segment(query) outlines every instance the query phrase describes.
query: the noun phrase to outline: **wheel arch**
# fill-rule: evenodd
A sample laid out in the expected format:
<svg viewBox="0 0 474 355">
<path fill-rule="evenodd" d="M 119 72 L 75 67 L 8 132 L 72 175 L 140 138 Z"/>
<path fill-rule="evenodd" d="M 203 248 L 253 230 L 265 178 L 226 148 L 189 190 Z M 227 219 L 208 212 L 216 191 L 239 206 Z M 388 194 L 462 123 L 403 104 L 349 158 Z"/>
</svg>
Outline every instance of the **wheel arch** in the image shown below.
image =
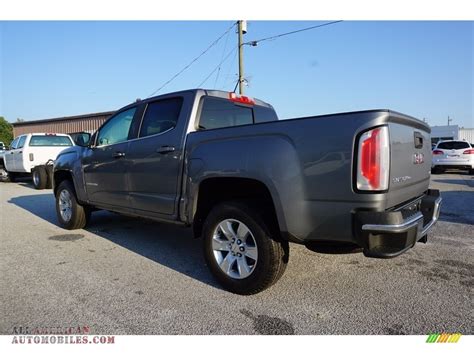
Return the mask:
<svg viewBox="0 0 474 355">
<path fill-rule="evenodd" d="M 274 201 L 270 191 L 264 183 L 256 179 L 240 177 L 211 177 L 201 181 L 198 187 L 197 196 L 195 200 L 193 219 L 192 218 L 194 236 L 197 238 L 201 237 L 204 221 L 211 210 L 214 206 L 222 202 L 234 200 L 239 200 L 247 202 L 260 209 L 263 213 L 263 217 L 268 224 L 274 231 L 280 234 L 280 229 Z"/>
<path fill-rule="evenodd" d="M 66 180 L 71 181 L 77 196 L 77 192 L 73 176 L 71 171 L 67 170 L 58 170 L 53 172 L 53 191 L 55 196 L 58 188 L 61 183 Z"/>
</svg>

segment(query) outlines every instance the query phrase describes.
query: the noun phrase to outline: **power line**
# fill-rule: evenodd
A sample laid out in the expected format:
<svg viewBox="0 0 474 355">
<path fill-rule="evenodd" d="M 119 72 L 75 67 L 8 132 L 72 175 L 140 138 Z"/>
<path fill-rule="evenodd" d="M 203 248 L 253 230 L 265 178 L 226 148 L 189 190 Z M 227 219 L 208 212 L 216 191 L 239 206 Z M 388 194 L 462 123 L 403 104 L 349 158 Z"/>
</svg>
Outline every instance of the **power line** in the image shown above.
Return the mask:
<svg viewBox="0 0 474 355">
<path fill-rule="evenodd" d="M 226 37 L 226 38 L 223 50 L 222 53 L 221 60 L 221 62 L 224 57 L 225 52 L 226 52 L 228 40 L 229 38 L 230 32 L 229 32 Z M 216 77 L 214 84 L 214 87 L 216 87 L 218 81 L 219 75 L 221 71 L 221 66 L 219 66 L 219 68 L 217 72 Z M 235 23 L 236 22 L 232 23 L 235 24 Z"/>
<path fill-rule="evenodd" d="M 234 66 L 235 63 L 237 59 L 237 55 L 235 55 L 230 63 L 230 64 L 227 70 L 226 75 L 222 84 L 219 88 L 222 89 L 229 83 L 229 78 L 231 70 Z M 234 83 L 235 79 L 231 79 L 231 82 Z M 236 75 L 235 72 L 234 75 Z"/>
<path fill-rule="evenodd" d="M 314 29 L 334 24 L 342 22 L 342 20 L 337 20 L 339 21 L 334 21 L 321 24 L 293 31 L 275 35 L 257 40 L 246 42 L 242 44 L 255 46 L 256 45 L 260 42 L 277 39 L 278 38 L 289 35 L 297 33 Z"/>
<path fill-rule="evenodd" d="M 182 69 L 174 75 L 167 81 L 161 86 L 152 93 L 146 97 L 151 97 L 157 93 L 176 78 L 180 75 L 193 64 L 198 60 L 205 54 L 213 47 L 228 33 L 229 33 L 236 24 L 237 23 L 233 23 L 224 33 L 215 40 L 200 54 L 196 57 L 188 64 Z"/>
<path fill-rule="evenodd" d="M 212 75 L 232 54 L 238 49 L 236 47 L 229 52 L 228 53 L 225 57 L 206 77 L 197 87 L 202 87 L 202 86 Z"/>
</svg>

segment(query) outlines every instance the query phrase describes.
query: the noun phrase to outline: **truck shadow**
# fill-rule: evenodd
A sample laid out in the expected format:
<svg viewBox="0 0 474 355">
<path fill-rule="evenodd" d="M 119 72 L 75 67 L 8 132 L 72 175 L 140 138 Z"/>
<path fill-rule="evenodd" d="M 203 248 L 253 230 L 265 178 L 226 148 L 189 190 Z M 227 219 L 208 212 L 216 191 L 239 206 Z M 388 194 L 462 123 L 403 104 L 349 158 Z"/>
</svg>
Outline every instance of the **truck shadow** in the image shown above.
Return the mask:
<svg viewBox="0 0 474 355">
<path fill-rule="evenodd" d="M 193 238 L 192 233 L 190 229 L 170 224 L 166 224 L 138 218 L 129 217 L 105 211 L 98 211 L 93 213 L 89 225 L 84 229 L 98 237 L 106 239 L 115 244 L 171 269 L 218 289 L 222 289 L 213 278 L 205 264 L 201 246 L 202 240 Z M 8 202 L 16 205 L 52 224 L 57 225 L 54 196 L 49 194 L 12 197 Z M 67 231 L 60 228 L 61 234 L 77 233 L 81 231 Z M 24 228 L 28 228 L 26 221 Z"/>
<path fill-rule="evenodd" d="M 24 187 L 35 190 L 35 188 L 33 184 L 33 182 L 30 178 L 29 182 L 28 180 L 24 181 L 26 180 L 20 180 L 22 181 L 18 183 L 18 184 Z"/>
</svg>

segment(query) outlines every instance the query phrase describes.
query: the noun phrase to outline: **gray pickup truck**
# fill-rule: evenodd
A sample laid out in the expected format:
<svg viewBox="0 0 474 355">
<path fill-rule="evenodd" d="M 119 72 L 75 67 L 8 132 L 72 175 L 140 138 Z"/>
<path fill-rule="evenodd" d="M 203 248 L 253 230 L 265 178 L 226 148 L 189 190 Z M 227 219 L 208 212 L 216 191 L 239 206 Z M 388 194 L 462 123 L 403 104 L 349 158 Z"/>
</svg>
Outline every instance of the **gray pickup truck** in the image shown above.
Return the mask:
<svg viewBox="0 0 474 355">
<path fill-rule="evenodd" d="M 54 189 L 58 221 L 66 229 L 84 228 L 93 210 L 101 209 L 193 227 L 195 237 L 202 237 L 205 259 L 212 273 L 225 289 L 241 294 L 251 294 L 259 292 L 276 282 L 285 270 L 289 255 L 289 242 L 304 244 L 318 242 L 352 243 L 362 248 L 367 257 L 394 257 L 406 251 L 420 241 L 426 241 L 428 232 L 439 217 L 441 198 L 438 191 L 429 189 L 431 158 L 430 129 L 424 122 L 390 110 L 375 110 L 279 120 L 272 106 L 262 101 L 226 92 L 196 89 L 168 94 L 136 102 L 121 109 L 103 124 L 84 146 L 71 147 L 60 153 L 54 164 Z"/>
</svg>

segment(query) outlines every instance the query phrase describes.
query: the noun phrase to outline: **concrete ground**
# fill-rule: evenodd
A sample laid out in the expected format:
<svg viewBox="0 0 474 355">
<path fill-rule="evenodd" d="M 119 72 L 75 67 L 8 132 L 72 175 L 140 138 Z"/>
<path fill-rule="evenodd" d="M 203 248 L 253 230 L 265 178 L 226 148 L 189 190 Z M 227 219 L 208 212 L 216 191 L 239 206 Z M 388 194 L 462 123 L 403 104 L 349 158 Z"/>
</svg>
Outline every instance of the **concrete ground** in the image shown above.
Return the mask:
<svg viewBox="0 0 474 355">
<path fill-rule="evenodd" d="M 474 177 L 460 173 L 432 175 L 432 187 L 441 189 L 444 200 L 440 221 L 434 229 L 426 245 L 421 243 L 400 257 L 386 260 L 365 258 L 361 253 L 341 254 L 332 249 L 315 252 L 298 245 L 291 245 L 289 266 L 281 280 L 271 288 L 257 295 L 244 297 L 226 292 L 214 281 L 205 265 L 201 252 L 201 241 L 193 239 L 189 231 L 179 227 L 126 217 L 106 212 L 95 212 L 87 230 L 69 231 L 57 227 L 52 190 L 35 191 L 30 182 L 0 183 L 0 334 L 12 334 L 14 327 L 66 327 L 89 326 L 92 333 L 111 334 L 426 334 L 434 332 L 473 334 L 474 238 Z"/>
</svg>

